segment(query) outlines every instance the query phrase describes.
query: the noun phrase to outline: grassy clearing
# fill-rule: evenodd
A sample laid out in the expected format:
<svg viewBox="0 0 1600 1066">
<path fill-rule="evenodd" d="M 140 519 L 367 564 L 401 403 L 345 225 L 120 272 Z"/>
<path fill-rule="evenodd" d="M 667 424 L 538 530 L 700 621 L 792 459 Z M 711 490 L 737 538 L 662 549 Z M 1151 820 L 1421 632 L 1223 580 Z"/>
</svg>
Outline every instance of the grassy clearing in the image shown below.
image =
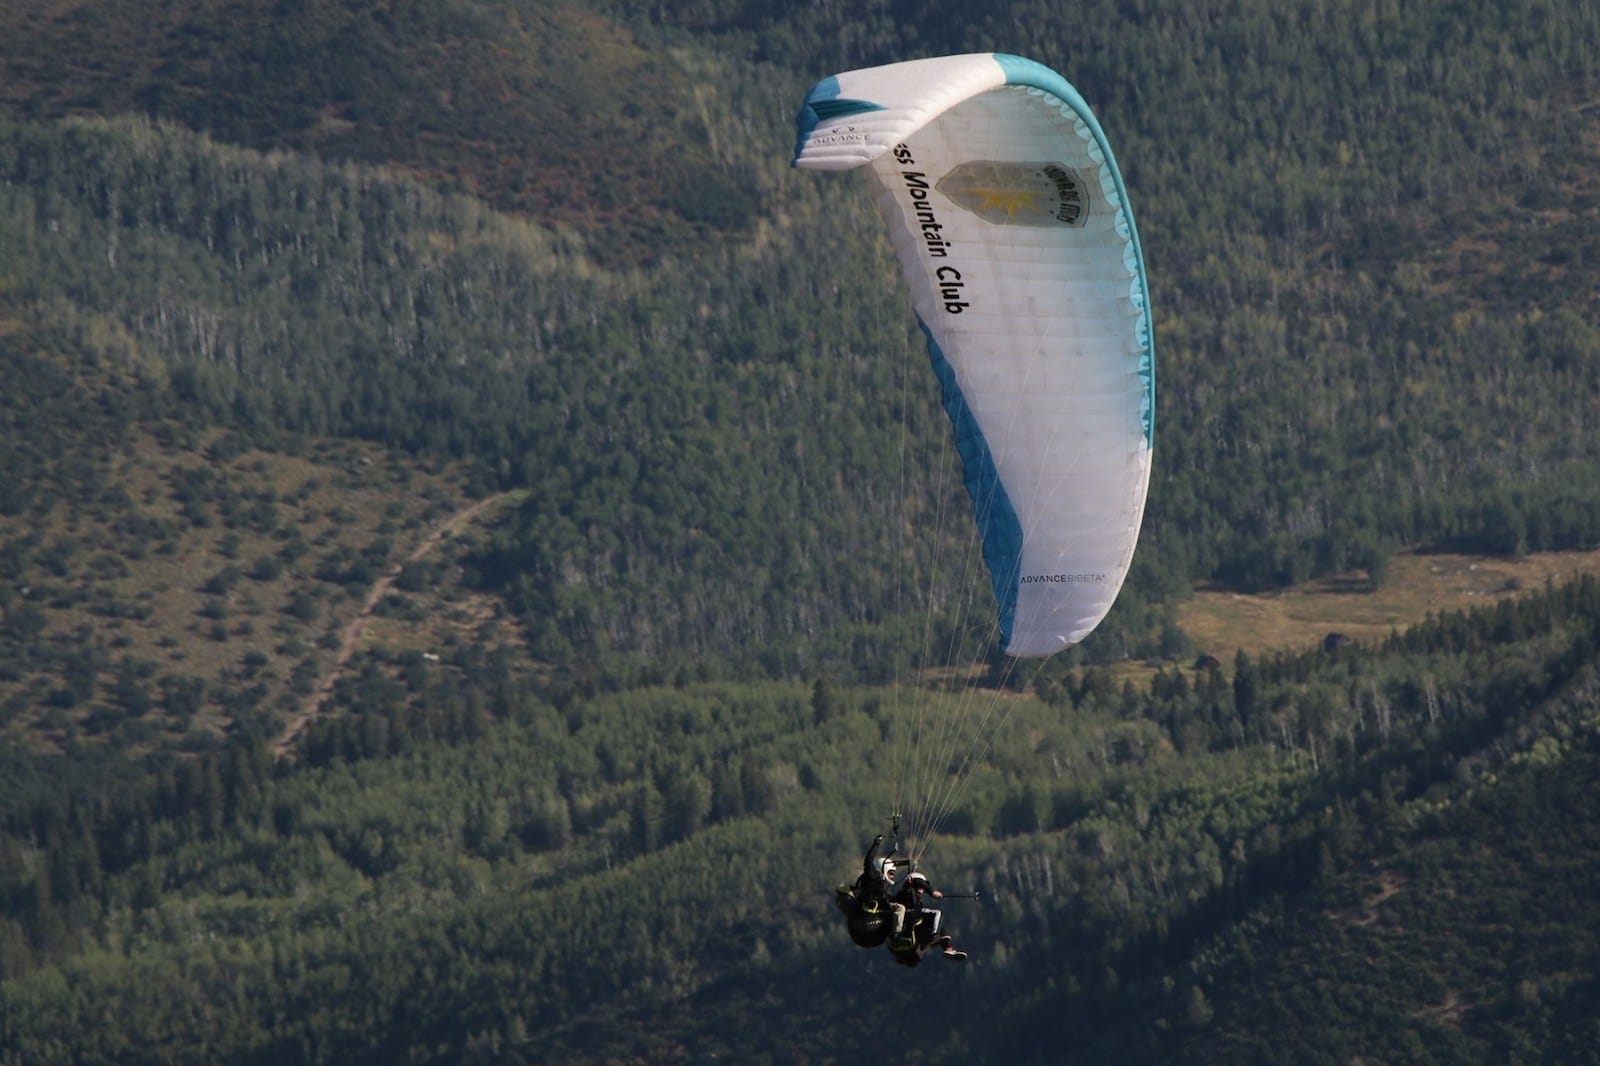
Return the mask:
<svg viewBox="0 0 1600 1066">
<path fill-rule="evenodd" d="M 1299 650 L 1317 646 L 1332 631 L 1359 642 L 1374 641 L 1445 611 L 1469 609 L 1584 574 L 1600 573 L 1600 552 L 1533 554 L 1518 560 L 1445 554 L 1406 553 L 1394 556 L 1381 586 L 1373 590 L 1364 572 L 1338 576 L 1280 592 L 1249 596 L 1214 590 L 1201 590 L 1179 610 L 1180 622 L 1202 653 L 1213 654 L 1227 664 L 1238 649 L 1256 657 L 1265 652 Z"/>
</svg>

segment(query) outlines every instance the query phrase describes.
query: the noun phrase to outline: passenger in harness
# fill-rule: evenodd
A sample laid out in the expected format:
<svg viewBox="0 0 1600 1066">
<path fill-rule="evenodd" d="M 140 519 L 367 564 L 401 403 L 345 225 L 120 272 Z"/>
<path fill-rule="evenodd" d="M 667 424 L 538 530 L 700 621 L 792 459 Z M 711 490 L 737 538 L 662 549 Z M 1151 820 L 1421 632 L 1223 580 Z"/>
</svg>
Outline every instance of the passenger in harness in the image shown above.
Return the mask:
<svg viewBox="0 0 1600 1066">
<path fill-rule="evenodd" d="M 889 906 L 893 914 L 893 927 L 887 939 L 890 952 L 900 964 L 913 967 L 919 964 L 923 953 L 930 947 L 939 947 L 947 958 L 958 960 L 968 958 L 967 953 L 954 947 L 950 936 L 942 933 L 942 911 L 923 905 L 923 896 L 928 895 L 935 899 L 942 899 L 944 894 L 932 886 L 921 872 L 914 870 L 907 874 L 899 889 L 890 897 Z"/>
</svg>

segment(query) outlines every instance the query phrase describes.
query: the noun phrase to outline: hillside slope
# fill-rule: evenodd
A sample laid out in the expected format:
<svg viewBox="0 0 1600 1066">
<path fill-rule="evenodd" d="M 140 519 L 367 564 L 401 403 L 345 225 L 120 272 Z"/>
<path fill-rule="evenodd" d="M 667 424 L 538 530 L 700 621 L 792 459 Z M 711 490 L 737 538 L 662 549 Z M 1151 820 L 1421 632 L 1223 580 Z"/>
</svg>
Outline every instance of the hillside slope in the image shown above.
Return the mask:
<svg viewBox="0 0 1600 1066">
<path fill-rule="evenodd" d="M 1600 1036 L 1600 918 L 1592 889 L 1594 858 L 1600 851 L 1600 814 L 1593 785 L 1600 776 L 1600 749 L 1591 733 L 1574 744 L 1543 737 L 1523 760 L 1462 801 L 1428 812 L 1401 847 L 1329 856 L 1330 876 L 1294 910 L 1277 911 L 1228 931 L 1205 954 L 1204 979 L 1192 1000 L 1188 1033 L 1173 1061 L 1348 1061 L 1355 1056 L 1405 1062 L 1427 1057 L 1462 1062 L 1527 1061 L 1591 1062 Z"/>
<path fill-rule="evenodd" d="M 1593 578 L 1553 581 L 1348 644 L 1211 639 L 1179 609 L 1196 586 L 1235 596 L 1363 573 L 1383 592 L 1424 549 L 1523 556 L 1598 547 L 1600 456 L 1588 400 L 1600 392 L 1600 9 L 1551 1 L 1181 7 L 828 3 L 792 9 L 729 0 L 348 2 L 22 0 L 0 9 L 0 677 L 0 1061 L 159 1061 L 861 1061 L 883 1057 L 882 1018 L 908 1019 L 900 1059 L 1063 1062 L 1583 1059 L 1595 1043 L 1593 814 L 1600 596 Z M 787 171 L 794 106 L 817 77 L 861 63 L 990 46 L 1037 56 L 1081 86 L 1118 148 L 1150 261 L 1161 388 L 1150 509 L 1130 584 L 1100 632 L 1017 690 L 960 687 L 929 653 L 984 629 L 963 616 L 968 521 L 931 375 L 880 225 L 856 183 Z M 916 705 L 939 721 L 979 698 L 1007 718 L 969 768 L 927 868 L 986 898 L 947 904 L 971 964 L 902 970 L 844 939 L 829 895 L 890 811 L 885 753 L 912 745 Z"/>
<path fill-rule="evenodd" d="M 233 748 L 114 791 L 103 782 L 71 785 L 0 832 L 7 916 L 0 924 L 0 1047 L 17 1062 L 122 1061 L 150 1049 L 189 1058 L 293 1057 L 309 1062 L 691 1059 L 739 1051 L 763 1062 L 864 1061 L 882 1054 L 859 1031 L 884 1013 L 920 1017 L 912 1056 L 921 1061 L 1300 1061 L 1371 1053 L 1402 1061 L 1438 1053 L 1477 1063 L 1584 1048 L 1593 1035 L 1593 775 L 1600 752 L 1600 583 L 1591 579 L 1496 607 L 1442 619 L 1372 652 L 1350 648 L 1263 660 L 1240 686 L 1166 673 L 1142 693 L 1083 677 L 1053 705 L 1020 700 L 926 864 L 943 885 L 981 889 L 983 902 L 947 900 L 951 927 L 974 956 L 961 966 L 934 959 L 912 973 L 847 941 L 828 891 L 855 868 L 864 836 L 877 828 L 881 762 L 911 727 L 892 691 L 686 683 L 550 707 L 485 670 L 477 715 L 398 717 L 379 705 L 357 712 L 355 730 L 327 732 L 295 773 L 272 773 L 261 749 Z M 957 711 L 955 698 L 927 707 L 937 717 Z M 83 1029 L 86 1012 L 117 1021 Z"/>
<path fill-rule="evenodd" d="M 309 0 L 267 6 L 234 0 L 194 0 L 142 11 L 108 0 L 63 5 L 46 0 L 21 0 L 0 11 L 0 109 L 40 122 L 67 116 L 138 114 L 174 123 L 236 145 L 397 168 L 440 186 L 467 192 L 498 208 L 523 212 L 599 235 L 597 252 L 617 241 L 619 262 L 719 232 L 749 230 L 758 207 L 743 178 L 720 157 L 704 111 L 710 105 L 676 55 L 639 40 L 586 5 L 550 0 L 522 4 L 472 2 L 367 4 Z"/>
</svg>

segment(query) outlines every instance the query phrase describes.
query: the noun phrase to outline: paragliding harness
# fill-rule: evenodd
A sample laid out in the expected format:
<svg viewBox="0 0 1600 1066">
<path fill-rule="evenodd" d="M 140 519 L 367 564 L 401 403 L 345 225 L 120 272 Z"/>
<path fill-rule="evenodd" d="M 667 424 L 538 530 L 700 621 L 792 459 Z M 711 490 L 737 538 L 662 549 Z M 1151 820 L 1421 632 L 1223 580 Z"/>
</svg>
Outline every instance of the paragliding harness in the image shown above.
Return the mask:
<svg viewBox="0 0 1600 1066">
<path fill-rule="evenodd" d="M 847 930 L 853 942 L 864 948 L 877 947 L 885 942 L 892 923 L 892 913 L 886 901 L 877 895 L 859 896 L 854 887 L 842 885 L 838 887 L 844 894 L 840 901 L 841 909 L 845 910 L 847 918 Z"/>
<path fill-rule="evenodd" d="M 899 818 L 895 816 L 889 848 L 881 859 L 873 859 L 883 839 L 882 833 L 875 837 L 864 858 L 862 872 L 853 884 L 840 884 L 836 889 L 836 904 L 846 915 L 848 932 L 853 942 L 864 948 L 873 948 L 883 944 L 888 937 L 893 921 L 893 914 L 879 866 L 883 861 L 895 861 L 899 848 Z"/>
<path fill-rule="evenodd" d="M 925 911 L 907 915 L 908 928 L 887 938 L 889 950 L 897 963 L 911 967 L 917 966 L 933 939 L 933 915 Z"/>
</svg>

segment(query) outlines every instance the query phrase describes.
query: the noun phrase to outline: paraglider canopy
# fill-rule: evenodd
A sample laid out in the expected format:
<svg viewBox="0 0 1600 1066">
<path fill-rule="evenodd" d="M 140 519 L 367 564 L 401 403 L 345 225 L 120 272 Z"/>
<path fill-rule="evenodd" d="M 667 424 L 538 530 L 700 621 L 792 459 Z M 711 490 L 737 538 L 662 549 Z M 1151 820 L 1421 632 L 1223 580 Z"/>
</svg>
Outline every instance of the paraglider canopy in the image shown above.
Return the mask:
<svg viewBox="0 0 1600 1066">
<path fill-rule="evenodd" d="M 1079 93 L 1055 72 L 1029 60 L 1003 54 L 973 54 L 917 60 L 837 74 L 816 84 L 799 112 L 794 167 L 822 170 L 863 169 L 896 249 L 951 424 L 995 597 L 1000 647 L 1012 657 L 1045 657 L 1081 641 L 1103 619 L 1124 582 L 1142 521 L 1153 446 L 1154 354 L 1143 256 L 1123 182 L 1102 129 Z"/>
</svg>

